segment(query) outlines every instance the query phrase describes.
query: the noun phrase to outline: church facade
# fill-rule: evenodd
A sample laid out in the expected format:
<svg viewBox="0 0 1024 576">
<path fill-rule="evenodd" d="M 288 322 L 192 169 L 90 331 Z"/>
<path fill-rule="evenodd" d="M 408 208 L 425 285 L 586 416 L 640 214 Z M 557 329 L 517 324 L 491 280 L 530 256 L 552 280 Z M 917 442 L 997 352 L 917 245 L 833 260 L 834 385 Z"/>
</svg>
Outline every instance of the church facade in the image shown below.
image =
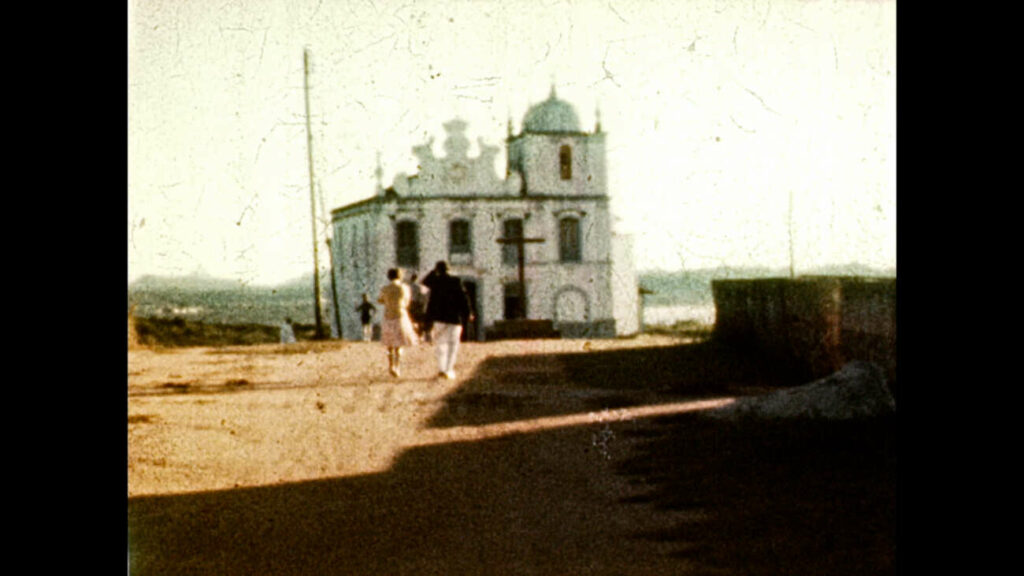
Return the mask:
<svg viewBox="0 0 1024 576">
<path fill-rule="evenodd" d="M 464 329 L 464 340 L 483 340 L 496 321 L 521 318 L 551 320 L 563 337 L 603 338 L 634 334 L 639 330 L 638 289 L 629 237 L 613 233 L 606 172 L 605 137 L 598 122 L 593 132 L 583 132 L 573 106 L 557 97 L 553 88 L 549 98 L 527 110 L 520 134 L 513 135 L 510 123 L 506 146 L 507 174 L 501 179 L 493 168 L 500 149 L 479 140 L 479 155 L 470 158 L 464 122 L 456 119 L 445 124 L 444 156 L 434 156 L 432 141 L 412 148 L 418 160 L 418 174 L 397 174 L 390 188 L 378 184 L 374 197 L 332 210 L 333 262 L 342 338 L 356 339 L 362 334 L 356 307 L 365 292 L 374 300 L 389 268 L 402 268 L 407 280 L 414 274 L 424 277 L 439 259 L 449 261 L 452 273 L 464 279 L 477 319 Z"/>
</svg>

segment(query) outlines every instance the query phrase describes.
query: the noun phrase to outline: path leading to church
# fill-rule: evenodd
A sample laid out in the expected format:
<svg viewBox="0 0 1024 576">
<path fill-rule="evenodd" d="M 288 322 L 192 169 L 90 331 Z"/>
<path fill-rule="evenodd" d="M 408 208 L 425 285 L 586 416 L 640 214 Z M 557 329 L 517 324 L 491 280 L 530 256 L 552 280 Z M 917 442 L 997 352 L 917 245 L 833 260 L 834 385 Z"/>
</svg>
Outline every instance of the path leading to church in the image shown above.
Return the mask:
<svg viewBox="0 0 1024 576">
<path fill-rule="evenodd" d="M 710 573 L 700 556 L 686 552 L 716 530 L 680 538 L 679 526 L 701 526 L 707 510 L 692 506 L 661 506 L 653 491 L 664 483 L 664 470 L 644 469 L 645 443 L 658 434 L 658 420 L 726 405 L 731 395 L 706 393 L 684 397 L 657 384 L 660 378 L 647 374 L 644 382 L 630 381 L 629 357 L 638 365 L 677 351 L 684 342 L 671 337 L 646 336 L 633 340 L 557 340 L 472 343 L 462 347 L 456 381 L 437 380 L 430 346 L 407 349 L 401 379 L 386 376 L 384 352 L 378 344 L 329 342 L 210 349 L 136 350 L 129 351 L 128 408 L 128 533 L 131 574 L 324 574 L 450 575 L 471 574 L 659 574 Z M 608 358 L 608 364 L 578 361 Z"/>
<path fill-rule="evenodd" d="M 557 355 L 626 346 L 626 342 L 594 341 L 555 340 L 464 345 L 456 381 L 433 379 L 432 350 L 426 345 L 407 350 L 400 380 L 384 375 L 384 354 L 377 344 L 350 343 L 285 349 L 278 346 L 129 352 L 129 539 L 133 574 L 529 574 L 533 573 L 652 574 L 681 566 L 654 542 L 633 537 L 640 531 L 657 528 L 660 518 L 641 506 L 620 503 L 642 490 L 614 472 L 616 460 L 627 454 L 630 441 L 623 431 L 636 423 L 623 411 L 600 408 L 607 389 L 595 391 L 567 383 Z M 679 342 L 670 339 L 647 338 L 630 346 L 661 346 Z"/>
</svg>

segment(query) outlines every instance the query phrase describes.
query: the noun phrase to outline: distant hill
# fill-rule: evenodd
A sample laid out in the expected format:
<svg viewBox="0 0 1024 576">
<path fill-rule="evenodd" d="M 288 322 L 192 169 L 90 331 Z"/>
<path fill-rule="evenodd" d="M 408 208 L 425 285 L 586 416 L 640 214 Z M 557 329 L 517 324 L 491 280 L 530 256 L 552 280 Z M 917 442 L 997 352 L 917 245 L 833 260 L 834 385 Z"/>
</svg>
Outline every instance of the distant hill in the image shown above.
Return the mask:
<svg viewBox="0 0 1024 576">
<path fill-rule="evenodd" d="M 302 289 L 312 290 L 313 286 L 312 276 L 297 278 L 271 286 L 250 284 L 242 281 L 220 278 L 199 274 L 194 274 L 187 276 L 167 276 L 145 275 L 129 283 L 129 291 L 150 291 L 154 290 L 165 291 L 219 291 L 252 290 L 290 291 Z"/>
<path fill-rule="evenodd" d="M 702 305 L 712 304 L 711 281 L 715 279 L 724 279 L 789 277 L 789 269 L 779 269 L 755 267 L 732 268 L 727 266 L 718 268 L 675 271 L 643 271 L 638 274 L 639 284 L 653 293 L 646 295 L 645 303 L 649 306 Z M 858 264 L 848 264 L 822 267 L 799 271 L 801 276 L 821 275 L 865 277 L 896 277 L 895 270 L 880 270 Z"/>
<path fill-rule="evenodd" d="M 129 308 L 136 317 L 161 318 L 179 318 L 210 323 L 278 325 L 286 316 L 298 324 L 315 324 L 312 274 L 273 286 L 249 285 L 236 280 L 221 279 L 202 275 L 182 277 L 143 276 L 128 285 Z M 639 284 L 651 293 L 645 297 L 646 306 L 708 305 L 712 303 L 711 283 L 712 279 L 743 278 L 788 277 L 788 270 L 765 268 L 723 268 L 676 271 L 643 271 L 638 273 Z M 895 271 L 876 270 L 865 266 L 853 264 L 801 271 L 801 275 L 832 275 L 874 277 L 895 277 Z M 328 324 L 333 313 L 329 279 L 321 280 L 322 320 Z"/>
<path fill-rule="evenodd" d="M 143 276 L 128 284 L 128 307 L 136 317 L 157 318 L 179 318 L 209 323 L 278 325 L 285 317 L 299 324 L 315 324 L 315 309 L 313 299 L 313 277 L 295 279 L 276 286 L 249 285 L 239 281 L 196 275 L 182 277 Z M 321 281 L 322 321 L 329 322 L 331 299 L 329 282 Z"/>
<path fill-rule="evenodd" d="M 834 265 L 812 268 L 808 270 L 801 270 L 799 275 L 819 275 L 842 276 L 865 277 L 879 277 L 896 278 L 896 270 L 891 268 L 885 269 L 876 269 L 865 265 L 854 263 L 840 265 Z"/>
</svg>

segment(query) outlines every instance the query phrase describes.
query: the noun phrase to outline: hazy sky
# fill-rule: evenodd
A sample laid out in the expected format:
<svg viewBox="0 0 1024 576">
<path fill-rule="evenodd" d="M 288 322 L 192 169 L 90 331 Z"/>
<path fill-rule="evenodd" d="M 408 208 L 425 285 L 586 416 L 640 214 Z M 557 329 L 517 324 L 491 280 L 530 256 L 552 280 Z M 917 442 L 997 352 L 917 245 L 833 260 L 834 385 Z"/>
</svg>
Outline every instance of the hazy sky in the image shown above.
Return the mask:
<svg viewBox="0 0 1024 576">
<path fill-rule="evenodd" d="M 475 156 L 477 138 L 503 148 L 510 118 L 517 134 L 528 106 L 546 99 L 554 82 L 559 97 L 575 105 L 584 130 L 593 130 L 597 109 L 607 138 L 611 203 L 619 231 L 633 235 L 638 269 L 674 269 L 729 265 L 789 266 L 791 233 L 795 269 L 854 261 L 879 267 L 896 266 L 895 123 L 895 1 L 877 0 L 128 0 L 128 279 L 145 274 L 183 275 L 198 272 L 262 284 L 282 282 L 313 271 L 312 232 L 303 81 L 303 51 L 309 49 L 314 169 L 325 212 L 374 194 L 378 153 L 386 187 L 397 173 L 416 173 L 412 147 L 434 137 L 435 154 L 443 155 L 444 122 L 458 116 L 466 121 Z M 494 169 L 504 175 L 504 153 Z"/>
</svg>

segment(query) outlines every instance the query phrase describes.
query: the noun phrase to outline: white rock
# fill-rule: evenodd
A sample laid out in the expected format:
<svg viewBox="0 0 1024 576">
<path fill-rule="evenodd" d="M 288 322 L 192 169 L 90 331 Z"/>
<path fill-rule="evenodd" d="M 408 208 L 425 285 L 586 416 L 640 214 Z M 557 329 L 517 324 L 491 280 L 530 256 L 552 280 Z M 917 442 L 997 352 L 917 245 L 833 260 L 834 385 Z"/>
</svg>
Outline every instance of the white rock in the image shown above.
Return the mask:
<svg viewBox="0 0 1024 576">
<path fill-rule="evenodd" d="M 864 361 L 852 361 L 832 375 L 812 383 L 758 396 L 741 398 L 728 406 L 708 412 L 708 416 L 718 418 L 756 418 L 763 419 L 812 418 L 842 420 L 881 415 L 895 412 L 895 401 L 886 383 L 884 371 L 877 365 Z"/>
</svg>

